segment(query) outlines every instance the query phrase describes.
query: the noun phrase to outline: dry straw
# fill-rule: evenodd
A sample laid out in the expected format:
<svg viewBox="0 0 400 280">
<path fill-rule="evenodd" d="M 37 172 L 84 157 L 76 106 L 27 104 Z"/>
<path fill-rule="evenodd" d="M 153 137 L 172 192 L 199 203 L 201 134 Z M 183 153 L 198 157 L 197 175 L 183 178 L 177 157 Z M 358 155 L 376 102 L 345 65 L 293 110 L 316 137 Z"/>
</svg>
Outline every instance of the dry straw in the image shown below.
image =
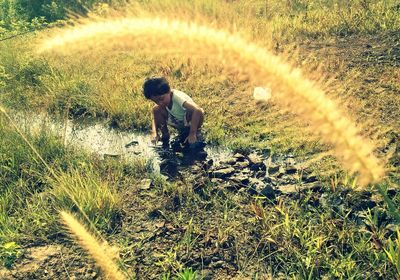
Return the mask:
<svg viewBox="0 0 400 280">
<path fill-rule="evenodd" d="M 360 137 L 358 129 L 339 109 L 337 104 L 328 98 L 320 86 L 304 77 L 299 69 L 294 68 L 277 56 L 270 53 L 263 48 L 248 40 L 236 34 L 194 23 L 175 20 L 169 20 L 167 16 L 160 18 L 154 17 L 127 17 L 99 20 L 99 19 L 78 23 L 75 27 L 63 30 L 58 30 L 53 37 L 43 41 L 39 47 L 40 51 L 56 51 L 66 53 L 76 50 L 83 50 L 97 46 L 108 46 L 119 45 L 152 49 L 156 52 L 160 49 L 184 50 L 191 54 L 197 53 L 209 58 L 217 63 L 223 63 L 227 67 L 241 71 L 253 82 L 259 84 L 268 84 L 275 94 L 275 101 L 283 107 L 296 113 L 308 122 L 312 131 L 321 136 L 324 141 L 333 145 L 336 155 L 341 159 L 344 166 L 352 172 L 358 173 L 360 186 L 380 181 L 384 173 L 384 169 L 373 154 L 373 146 Z"/>
<path fill-rule="evenodd" d="M 105 279 L 118 280 L 126 279 L 120 271 L 110 256 L 111 248 L 107 245 L 101 245 L 96 238 L 95 238 L 86 230 L 84 226 L 79 223 L 72 215 L 61 210 L 60 214 L 64 223 L 68 228 L 70 232 L 74 235 L 78 242 L 85 250 L 89 252 L 90 256 L 94 259 L 105 275 Z"/>
</svg>

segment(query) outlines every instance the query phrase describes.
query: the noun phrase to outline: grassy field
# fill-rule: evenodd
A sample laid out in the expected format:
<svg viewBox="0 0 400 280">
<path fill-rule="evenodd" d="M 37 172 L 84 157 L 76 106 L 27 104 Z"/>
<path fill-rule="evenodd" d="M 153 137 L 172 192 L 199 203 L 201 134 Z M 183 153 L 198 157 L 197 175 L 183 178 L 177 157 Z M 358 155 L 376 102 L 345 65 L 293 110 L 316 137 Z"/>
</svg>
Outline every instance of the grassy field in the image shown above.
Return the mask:
<svg viewBox="0 0 400 280">
<path fill-rule="evenodd" d="M 200 192 L 196 180 L 190 177 L 170 182 L 153 173 L 143 157 L 131 162 L 103 159 L 75 148 L 67 147 L 45 127 L 36 132 L 24 131 L 26 142 L 4 113 L 0 115 L 0 259 L 8 271 L 19 271 L 32 249 L 57 244 L 64 247 L 66 261 L 51 261 L 46 269 L 54 272 L 53 276 L 46 275 L 42 268 L 12 276 L 1 270 L 9 279 L 51 279 L 56 276 L 64 280 L 73 275 L 79 279 L 96 279 L 99 275 L 95 263 L 86 261 L 89 257 L 70 240 L 59 215 L 60 209 L 78 213 L 81 222 L 98 238 L 119 247 L 119 266 L 129 279 L 396 279 L 400 277 L 399 186 L 400 52 L 400 6 L 394 1 L 237 1 L 150 1 L 133 2 L 122 15 L 156 14 L 165 17 L 178 14 L 180 19 L 194 21 L 240 34 L 301 70 L 305 78 L 315 81 L 357 126 L 363 136 L 375 144 L 374 153 L 385 163 L 386 174 L 379 183 L 355 192 L 355 179 L 344 171 L 333 157 L 332 146 L 311 132 L 315 127 L 289 107 L 283 107 L 274 102 L 258 104 L 252 97 L 255 79 L 235 70 L 234 66 L 210 62 L 211 51 L 205 50 L 188 57 L 186 52 L 163 45 L 155 52 L 143 46 L 143 42 L 120 41 L 64 54 L 55 52 L 37 54 L 38 43 L 52 31 L 43 30 L 0 41 L 0 103 L 10 112 L 46 113 L 61 120 L 67 115 L 74 120 L 106 119 L 111 126 L 126 131 L 149 131 L 152 104 L 144 99 L 141 88 L 144 78 L 151 75 L 165 75 L 174 87 L 189 93 L 206 112 L 204 130 L 208 144 L 224 146 L 243 152 L 268 150 L 275 154 L 294 154 L 298 159 L 311 161 L 310 168 L 320 176 L 322 184 L 320 191 L 302 191 L 293 196 L 279 196 L 272 199 L 243 192 L 233 193 L 205 176 Z M 100 5 L 93 11 L 99 15 L 116 14 L 109 5 Z M 151 189 L 141 187 L 148 178 L 152 181 Z M 279 97 L 281 93 L 273 90 L 272 97 Z"/>
</svg>

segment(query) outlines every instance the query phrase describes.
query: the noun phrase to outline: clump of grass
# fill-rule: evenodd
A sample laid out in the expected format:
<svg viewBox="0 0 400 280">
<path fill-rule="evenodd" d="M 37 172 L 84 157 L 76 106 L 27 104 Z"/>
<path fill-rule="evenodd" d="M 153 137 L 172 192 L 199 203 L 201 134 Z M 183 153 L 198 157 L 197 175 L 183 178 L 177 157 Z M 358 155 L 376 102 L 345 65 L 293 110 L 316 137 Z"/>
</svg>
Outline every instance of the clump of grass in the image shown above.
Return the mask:
<svg viewBox="0 0 400 280">
<path fill-rule="evenodd" d="M 328 98 L 318 84 L 305 78 L 302 74 L 300 69 L 293 68 L 281 58 L 274 55 L 250 41 L 240 36 L 226 32 L 221 29 L 216 29 L 194 23 L 151 17 L 124 17 L 122 18 L 90 21 L 65 30 L 58 31 L 56 35 L 42 42 L 39 47 L 40 51 L 50 51 L 69 52 L 75 49 L 85 50 L 94 45 L 101 44 L 108 45 L 111 41 L 115 41 L 119 44 L 136 46 L 139 38 L 146 43 L 146 47 L 156 47 L 162 44 L 171 49 L 178 48 L 181 52 L 186 48 L 190 48 L 189 53 L 196 53 L 200 55 L 216 58 L 225 63 L 226 67 L 239 70 L 255 83 L 262 84 L 268 84 L 278 96 L 275 101 L 285 108 L 289 108 L 311 124 L 312 130 L 316 132 L 328 143 L 333 144 L 337 155 L 348 169 L 359 174 L 359 183 L 363 185 L 380 181 L 384 173 L 382 166 L 373 154 L 373 146 L 360 136 L 357 128 L 345 115 L 334 101 Z M 179 42 L 179 46 L 175 44 L 168 38 L 175 37 L 174 41 Z M 116 37 L 118 40 L 109 40 Z"/>
<path fill-rule="evenodd" d="M 55 204 L 62 208 L 73 208 L 77 203 L 81 209 L 88 217 L 91 222 L 99 228 L 104 229 L 108 229 L 112 227 L 109 222 L 118 221 L 119 210 L 119 198 L 114 187 L 107 182 L 103 180 L 90 168 L 83 168 L 83 171 L 78 171 L 73 169 L 67 173 L 62 173 L 52 182 L 53 188 L 51 192 L 55 200 Z"/>
<path fill-rule="evenodd" d="M 112 279 L 119 280 L 126 279 L 120 271 L 110 256 L 111 248 L 106 244 L 100 244 L 98 240 L 90 234 L 80 222 L 71 214 L 67 212 L 61 211 L 60 214 L 64 224 L 68 227 L 69 231 L 74 235 L 78 242 L 90 255 L 96 262 L 105 274 L 106 279 Z"/>
</svg>

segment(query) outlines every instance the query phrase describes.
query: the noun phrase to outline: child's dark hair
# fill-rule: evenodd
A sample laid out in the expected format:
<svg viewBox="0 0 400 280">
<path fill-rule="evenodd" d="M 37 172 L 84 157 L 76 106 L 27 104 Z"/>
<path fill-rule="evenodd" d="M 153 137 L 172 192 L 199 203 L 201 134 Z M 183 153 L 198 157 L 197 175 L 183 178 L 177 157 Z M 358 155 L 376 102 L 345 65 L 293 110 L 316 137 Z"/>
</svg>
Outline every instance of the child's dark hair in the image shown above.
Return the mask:
<svg viewBox="0 0 400 280">
<path fill-rule="evenodd" d="M 144 96 L 148 99 L 149 99 L 153 96 L 159 96 L 167 93 L 170 92 L 170 86 L 167 80 L 163 77 L 154 77 L 152 78 L 147 78 L 144 83 L 143 86 L 143 90 Z"/>
</svg>

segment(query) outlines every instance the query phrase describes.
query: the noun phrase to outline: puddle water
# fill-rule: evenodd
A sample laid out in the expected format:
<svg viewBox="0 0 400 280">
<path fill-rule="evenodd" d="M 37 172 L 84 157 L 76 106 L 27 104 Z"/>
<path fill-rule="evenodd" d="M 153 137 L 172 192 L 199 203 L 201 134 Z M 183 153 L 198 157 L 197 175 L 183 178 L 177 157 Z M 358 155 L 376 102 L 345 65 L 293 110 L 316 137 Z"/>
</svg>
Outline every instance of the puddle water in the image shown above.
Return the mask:
<svg viewBox="0 0 400 280">
<path fill-rule="evenodd" d="M 197 162 L 211 160 L 217 164 L 232 156 L 232 151 L 219 147 L 207 145 L 201 153 L 190 153 L 162 148 L 161 144 L 153 145 L 149 134 L 135 131 L 129 132 L 125 132 L 110 128 L 105 123 L 97 122 L 76 122 L 68 121 L 66 126 L 62 123 L 54 121 L 47 116 L 41 116 L 33 118 L 17 116 L 17 122 L 22 126 L 25 131 L 39 131 L 43 128 L 47 129 L 63 138 L 66 145 L 70 145 L 96 154 L 104 158 L 124 159 L 128 160 L 142 157 L 146 159 L 153 172 L 160 173 L 164 171 L 170 175 L 174 176 L 174 174 L 170 174 L 189 167 Z"/>
</svg>

